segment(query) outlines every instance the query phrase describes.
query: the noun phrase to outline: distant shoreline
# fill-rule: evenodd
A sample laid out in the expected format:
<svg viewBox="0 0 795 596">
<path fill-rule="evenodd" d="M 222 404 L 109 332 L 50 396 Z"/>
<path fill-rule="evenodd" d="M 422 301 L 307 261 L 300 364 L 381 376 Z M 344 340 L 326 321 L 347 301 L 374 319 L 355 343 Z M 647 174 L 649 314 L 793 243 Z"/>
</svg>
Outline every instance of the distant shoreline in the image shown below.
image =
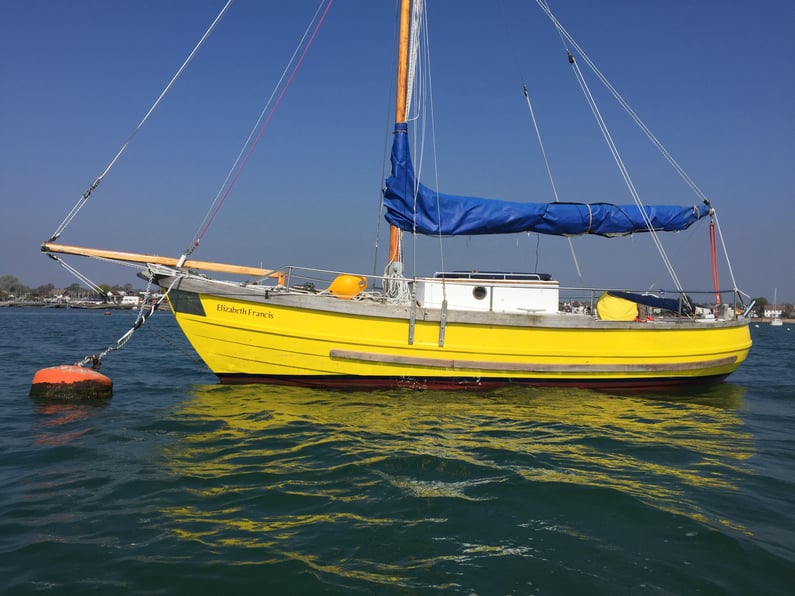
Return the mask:
<svg viewBox="0 0 795 596">
<path fill-rule="evenodd" d="M 55 309 L 99 310 L 138 310 L 141 306 L 134 306 L 115 304 L 94 303 L 64 304 L 55 304 L 36 302 L 5 301 L 0 303 L 0 308 L 4 307 L 11 308 L 31 308 L 44 310 Z M 761 318 L 759 319 L 751 319 L 752 323 L 770 325 L 771 318 Z M 172 312 L 167 304 L 161 303 L 158 309 L 163 311 Z M 788 319 L 781 319 L 784 324 L 791 325 L 795 324 L 795 319 Z"/>
<path fill-rule="evenodd" d="M 71 304 L 59 303 L 60 304 L 25 301 L 0 301 L 0 308 L 17 308 L 47 310 L 57 309 L 60 310 L 126 310 L 138 310 L 141 306 L 134 306 L 117 304 L 95 303 L 90 303 L 84 302 Z M 157 310 L 171 311 L 167 304 L 161 303 Z"/>
</svg>

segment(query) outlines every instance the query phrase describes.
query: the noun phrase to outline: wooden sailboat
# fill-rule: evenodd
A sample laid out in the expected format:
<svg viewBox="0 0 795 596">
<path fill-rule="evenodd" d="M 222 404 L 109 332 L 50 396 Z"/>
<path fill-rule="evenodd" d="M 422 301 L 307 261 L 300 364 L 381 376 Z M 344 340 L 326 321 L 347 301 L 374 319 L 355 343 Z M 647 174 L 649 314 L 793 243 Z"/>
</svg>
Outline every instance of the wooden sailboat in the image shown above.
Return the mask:
<svg viewBox="0 0 795 596">
<path fill-rule="evenodd" d="M 516 384 L 618 388 L 662 388 L 719 381 L 734 371 L 746 358 L 751 342 L 740 294 L 712 304 L 708 317 L 683 290 L 674 298 L 580 288 L 577 312 L 571 312 L 571 294 L 549 275 L 535 273 L 451 271 L 405 276 L 402 261 L 402 236 L 406 233 L 440 236 L 531 232 L 567 236 L 590 233 L 605 236 L 681 230 L 713 214 L 710 204 L 687 207 L 559 203 L 529 204 L 447 195 L 431 190 L 416 179 L 408 142 L 407 103 L 412 20 L 410 0 L 402 1 L 392 169 L 384 191 L 385 216 L 390 225 L 390 246 L 385 275 L 377 276 L 288 267 L 277 270 L 233 266 L 181 258 L 158 257 L 61 245 L 52 240 L 41 246 L 46 253 L 78 254 L 147 263 L 146 275 L 165 290 L 179 326 L 204 362 L 223 383 L 268 383 L 323 387 L 362 388 L 402 387 L 460 389 Z M 244 283 L 210 279 L 196 270 L 222 272 L 258 278 Z"/>
</svg>

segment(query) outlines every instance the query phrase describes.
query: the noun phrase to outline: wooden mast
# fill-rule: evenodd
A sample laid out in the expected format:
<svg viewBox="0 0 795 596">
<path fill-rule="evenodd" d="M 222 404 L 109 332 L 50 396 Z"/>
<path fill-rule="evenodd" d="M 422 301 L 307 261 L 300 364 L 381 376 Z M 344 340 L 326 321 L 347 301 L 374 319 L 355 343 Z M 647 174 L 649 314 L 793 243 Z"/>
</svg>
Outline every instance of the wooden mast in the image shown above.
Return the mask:
<svg viewBox="0 0 795 596">
<path fill-rule="evenodd" d="M 396 123 L 406 122 L 407 112 L 408 63 L 411 16 L 411 0 L 402 0 L 400 10 L 399 35 L 395 118 Z M 401 230 L 394 225 L 390 225 L 389 263 L 400 262 L 402 258 L 400 251 Z"/>
</svg>

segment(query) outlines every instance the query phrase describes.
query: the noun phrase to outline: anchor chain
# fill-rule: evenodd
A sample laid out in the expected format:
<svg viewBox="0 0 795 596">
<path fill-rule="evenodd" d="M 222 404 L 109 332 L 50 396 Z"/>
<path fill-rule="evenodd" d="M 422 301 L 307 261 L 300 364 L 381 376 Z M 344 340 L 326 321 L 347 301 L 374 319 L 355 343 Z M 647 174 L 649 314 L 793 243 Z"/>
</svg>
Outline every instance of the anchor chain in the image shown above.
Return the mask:
<svg viewBox="0 0 795 596">
<path fill-rule="evenodd" d="M 94 354 L 86 356 L 74 365 L 84 367 L 91 363 L 91 368 L 98 371 L 101 367 L 101 360 L 108 354 L 114 351 L 120 350 L 129 341 L 132 336 L 146 321 L 157 309 L 161 303 L 165 300 L 178 278 L 176 278 L 169 287 L 156 302 L 148 304 L 151 293 L 152 278 L 150 275 L 144 297 L 144 301 L 140 308 L 135 322 L 131 328 L 112 344 L 99 354 Z"/>
</svg>

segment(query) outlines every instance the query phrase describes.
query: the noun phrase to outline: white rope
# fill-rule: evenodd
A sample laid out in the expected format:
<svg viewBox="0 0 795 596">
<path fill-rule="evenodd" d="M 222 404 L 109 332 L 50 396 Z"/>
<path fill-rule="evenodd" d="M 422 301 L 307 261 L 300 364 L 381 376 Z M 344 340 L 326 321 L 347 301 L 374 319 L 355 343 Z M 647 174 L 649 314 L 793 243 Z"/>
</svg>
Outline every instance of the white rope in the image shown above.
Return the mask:
<svg viewBox="0 0 795 596">
<path fill-rule="evenodd" d="M 410 34 L 410 46 L 407 77 L 406 106 L 411 105 L 414 85 L 416 78 L 416 71 L 418 56 L 420 30 L 424 25 L 426 14 L 423 0 L 417 0 L 412 3 Z"/>
<path fill-rule="evenodd" d="M 433 170 L 435 189 L 438 197 L 438 189 L 442 187 L 438 167 L 438 159 L 435 126 L 435 112 L 433 98 L 432 74 L 430 53 L 429 32 L 426 24 L 424 28 L 425 46 L 425 57 L 427 77 L 427 93 L 424 101 L 427 101 L 428 107 L 423 113 L 428 114 L 430 122 L 431 145 L 433 150 Z M 446 271 L 444 246 L 444 239 L 440 231 L 437 237 L 440 263 L 440 267 L 442 272 Z M 447 305 L 446 284 L 446 277 L 442 276 L 441 280 L 442 298 L 442 304 Z M 440 202 L 437 197 L 436 205 L 437 215 L 437 221 L 441 223 L 442 219 Z M 416 221 L 416 198 L 415 201 L 415 214 L 414 221 Z M 425 130 L 425 124 L 423 121 L 423 139 Z"/>
<path fill-rule="evenodd" d="M 540 148 L 554 197 L 555 202 L 559 202 L 559 197 L 556 186 L 540 131 L 529 95 L 527 86 L 523 83 L 523 91 Z M 584 280 L 571 237 L 567 238 L 576 271 L 580 280 L 581 285 L 585 285 Z"/>
<path fill-rule="evenodd" d="M 682 293 L 683 287 L 667 255 L 656 231 L 653 227 L 635 186 L 624 164 L 617 147 L 601 114 L 577 62 L 569 51 L 569 60 L 573 67 L 577 81 L 583 92 L 606 142 L 634 201 L 638 208 L 666 269 L 677 289 Z M 674 167 L 686 180 L 702 199 L 707 200 L 656 138 L 596 67 L 552 13 L 545 0 L 535 0 L 539 6 L 552 21 L 562 38 L 569 42 L 582 57 L 602 82 L 652 141 Z"/>
<path fill-rule="evenodd" d="M 591 108 L 598 125 L 608 146 L 616 164 L 635 203 L 638 208 L 661 258 L 677 290 L 682 292 L 683 288 L 671 262 L 668 257 L 657 232 L 653 227 L 637 190 L 632 180 L 609 130 L 599 110 L 595 100 L 579 67 L 576 60 L 570 56 L 570 62 L 574 68 L 576 77 L 582 89 Z"/>
<path fill-rule="evenodd" d="M 59 263 L 76 278 L 81 281 L 94 291 L 106 298 L 107 297 L 103 289 L 61 258 L 51 254 L 49 256 Z"/>
<path fill-rule="evenodd" d="M 717 214 L 713 208 L 712 215 L 716 224 L 721 243 L 732 283 L 733 290 L 739 292 L 739 291 L 734 275 L 733 271 L 724 240 L 721 227 L 718 219 Z"/>
<path fill-rule="evenodd" d="M 412 6 L 406 100 L 406 121 L 417 120 L 422 126 L 414 128 L 414 133 L 424 139 L 426 123 L 424 100 L 426 96 L 426 82 L 423 69 L 423 59 L 427 60 L 427 56 L 424 52 L 420 60 L 420 35 L 426 36 L 424 47 L 427 52 L 427 29 L 425 25 L 426 13 L 424 4 L 421 0 Z M 398 240 L 398 250 L 401 257 L 400 261 L 387 264 L 384 274 L 384 294 L 389 303 L 404 304 L 411 302 L 411 290 L 405 275 L 402 261 L 403 249 L 402 233 Z M 424 153 L 424 141 L 417 142 L 416 136 L 411 145 L 418 148 L 415 164 L 414 210 L 416 215 L 416 200 Z M 412 232 L 413 243 L 412 258 L 412 276 L 416 278 L 417 264 L 417 237 L 416 228 Z M 422 98 L 422 105 L 416 98 Z M 414 222 L 416 227 L 416 216 Z"/>
<path fill-rule="evenodd" d="M 233 175 L 251 143 L 263 120 L 270 110 L 271 105 L 296 59 L 320 14 L 323 7 L 329 0 L 321 0 L 318 7 L 305 30 L 266 103 L 241 148 L 238 154 L 200 224 L 197 228 L 192 245 L 185 253 L 185 257 L 192 253 L 198 244 L 199 235 L 207 223 Z"/>
<path fill-rule="evenodd" d="M 592 61 L 557 19 L 546 4 L 545 0 L 535 0 L 539 6 L 553 23 L 561 35 L 567 40 L 619 103 L 622 107 L 661 153 L 699 198 L 706 200 L 706 196 L 657 138 Z"/>
<path fill-rule="evenodd" d="M 226 4 L 186 59 L 137 126 L 125 141 L 120 149 L 104 170 L 96 179 L 89 188 L 82 196 L 53 234 L 49 241 L 56 240 L 89 199 L 92 192 L 101 182 L 154 111 L 188 65 L 232 4 L 233 0 L 228 0 Z"/>
</svg>

